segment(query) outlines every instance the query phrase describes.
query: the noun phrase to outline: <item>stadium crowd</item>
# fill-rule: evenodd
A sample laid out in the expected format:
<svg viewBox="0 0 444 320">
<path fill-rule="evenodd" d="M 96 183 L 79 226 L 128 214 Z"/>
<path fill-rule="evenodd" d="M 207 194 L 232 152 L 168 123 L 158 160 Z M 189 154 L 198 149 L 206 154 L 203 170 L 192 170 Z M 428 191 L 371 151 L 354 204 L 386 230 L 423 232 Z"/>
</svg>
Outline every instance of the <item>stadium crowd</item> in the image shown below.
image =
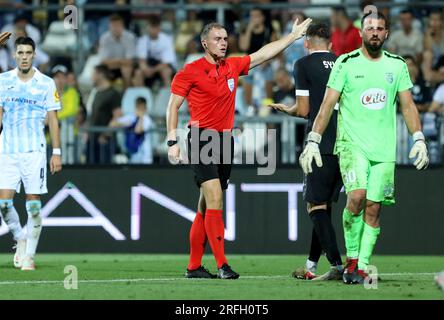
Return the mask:
<svg viewBox="0 0 444 320">
<path fill-rule="evenodd" d="M 62 27 L 66 14 L 62 11 L 26 10 L 26 5 L 37 1 L 3 0 L 0 4 L 0 25 L 3 31 L 10 31 L 13 35 L 7 46 L 0 50 L 0 70 L 5 71 L 15 67 L 11 54 L 15 38 L 28 34 L 37 44 L 35 66 L 41 71 L 53 77 L 61 96 L 63 108 L 58 115 L 63 127 L 64 123 L 70 123 L 73 129 L 75 143 L 80 146 L 81 153 L 76 161 L 86 163 L 113 163 L 117 162 L 146 163 L 161 162 L 166 159 L 165 132 L 165 115 L 171 82 L 175 74 L 185 64 L 203 56 L 199 34 L 206 23 L 217 20 L 217 12 L 204 10 L 174 10 L 122 9 L 111 12 L 106 10 L 86 10 L 83 33 L 75 33 Z M 406 0 L 405 7 L 381 8 L 391 21 L 390 36 L 384 49 L 401 56 L 406 60 L 413 84 L 412 93 L 422 117 L 424 132 L 430 141 L 443 144 L 444 137 L 440 137 L 440 117 L 444 115 L 444 8 L 418 7 L 409 8 Z M 273 102 L 292 105 L 295 99 L 293 73 L 294 62 L 306 54 L 303 39 L 297 41 L 278 57 L 252 70 L 249 75 L 241 78 L 236 105 L 237 113 L 246 117 L 256 116 L 265 118 L 275 111 L 266 106 Z M 237 56 L 254 52 L 264 45 L 290 32 L 294 19 L 304 20 L 306 11 L 282 10 L 245 9 L 239 0 L 220 1 L 186 0 L 179 3 L 228 3 L 233 6 L 225 12 L 225 25 L 229 35 L 228 56 Z M 343 6 L 329 8 L 327 15 L 311 18 L 329 21 L 332 29 L 332 52 L 338 55 L 352 51 L 361 46 L 359 11 L 351 13 Z M 174 0 L 81 0 L 87 4 L 140 5 L 178 3 Z M 37 2 L 43 4 L 75 5 L 81 1 L 46 0 Z M 377 4 L 382 1 L 360 1 L 361 11 L 366 5 Z M 310 5 L 310 0 L 291 0 L 290 2 Z M 85 58 L 79 67 L 77 58 L 80 50 Z M 432 162 L 442 163 L 440 152 Z M 257 4 L 274 1 L 249 1 Z M 183 107 L 182 114 L 186 115 L 187 110 Z M 77 34 L 83 34 L 81 39 L 76 38 Z M 301 127 L 299 138 L 303 136 Z M 91 131 L 94 126 L 100 129 Z"/>
</svg>

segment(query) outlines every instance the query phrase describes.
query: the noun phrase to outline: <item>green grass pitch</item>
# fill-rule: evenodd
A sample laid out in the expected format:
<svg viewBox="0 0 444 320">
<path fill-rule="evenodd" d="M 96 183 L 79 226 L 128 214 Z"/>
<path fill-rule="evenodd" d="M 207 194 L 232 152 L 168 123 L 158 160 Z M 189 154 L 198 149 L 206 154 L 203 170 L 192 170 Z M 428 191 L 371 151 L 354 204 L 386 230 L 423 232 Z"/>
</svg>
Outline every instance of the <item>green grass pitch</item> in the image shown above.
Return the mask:
<svg viewBox="0 0 444 320">
<path fill-rule="evenodd" d="M 381 278 L 376 289 L 366 289 L 361 285 L 346 285 L 341 282 L 316 282 L 297 280 L 289 276 L 295 267 L 303 265 L 306 256 L 276 255 L 228 255 L 230 265 L 242 276 L 237 280 L 190 280 L 183 277 L 188 259 L 186 255 L 107 254 L 38 254 L 36 260 L 37 270 L 32 273 L 14 269 L 12 265 L 12 254 L 0 254 L 0 285 L 1 299 L 171 299 L 220 299 L 224 300 L 247 299 L 272 300 L 277 299 L 360 299 L 437 299 L 444 300 L 444 293 L 439 290 L 434 282 L 434 274 L 444 269 L 444 258 L 436 256 L 374 256 L 372 263 L 377 266 Z M 64 288 L 64 269 L 66 265 L 74 265 L 78 271 L 78 290 L 68 290 Z M 207 254 L 203 262 L 211 271 L 215 273 L 215 264 L 211 255 Z M 320 272 L 326 271 L 328 267 L 325 258 L 321 258 Z"/>
</svg>

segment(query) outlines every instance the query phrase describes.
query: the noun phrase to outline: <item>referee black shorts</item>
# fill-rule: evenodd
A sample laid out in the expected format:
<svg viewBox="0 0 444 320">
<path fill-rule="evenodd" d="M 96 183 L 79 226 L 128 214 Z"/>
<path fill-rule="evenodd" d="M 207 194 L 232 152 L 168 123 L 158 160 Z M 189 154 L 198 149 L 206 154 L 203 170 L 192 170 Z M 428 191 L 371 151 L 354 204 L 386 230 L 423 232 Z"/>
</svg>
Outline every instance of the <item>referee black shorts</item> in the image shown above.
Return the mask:
<svg viewBox="0 0 444 320">
<path fill-rule="evenodd" d="M 315 204 L 329 202 L 337 202 L 341 190 L 343 185 L 340 170 L 338 157 L 335 155 L 321 155 L 323 164 L 323 167 L 317 167 L 315 163 L 312 164 L 313 169 L 312 173 L 304 176 L 303 198 L 307 202 Z"/>
<path fill-rule="evenodd" d="M 192 127 L 187 137 L 188 159 L 194 174 L 195 182 L 199 188 L 203 182 L 214 179 L 219 179 L 222 190 L 226 190 L 228 186 L 234 154 L 234 140 L 230 131 L 222 133 L 212 130 L 208 130 Z"/>
</svg>

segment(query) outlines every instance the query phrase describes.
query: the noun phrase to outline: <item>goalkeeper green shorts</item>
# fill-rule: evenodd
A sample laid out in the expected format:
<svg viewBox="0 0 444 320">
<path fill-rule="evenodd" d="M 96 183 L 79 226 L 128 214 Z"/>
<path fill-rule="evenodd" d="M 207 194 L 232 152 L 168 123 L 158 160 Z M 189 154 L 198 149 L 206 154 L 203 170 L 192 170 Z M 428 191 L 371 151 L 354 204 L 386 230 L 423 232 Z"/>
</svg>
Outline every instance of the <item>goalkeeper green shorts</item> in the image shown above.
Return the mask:
<svg viewBox="0 0 444 320">
<path fill-rule="evenodd" d="M 370 161 L 359 148 L 352 146 L 343 146 L 340 151 L 339 154 L 340 169 L 346 193 L 359 189 L 366 189 L 366 199 L 376 202 L 380 202 L 384 205 L 391 205 L 395 203 L 394 190 L 394 180 L 395 162 L 378 162 Z"/>
</svg>

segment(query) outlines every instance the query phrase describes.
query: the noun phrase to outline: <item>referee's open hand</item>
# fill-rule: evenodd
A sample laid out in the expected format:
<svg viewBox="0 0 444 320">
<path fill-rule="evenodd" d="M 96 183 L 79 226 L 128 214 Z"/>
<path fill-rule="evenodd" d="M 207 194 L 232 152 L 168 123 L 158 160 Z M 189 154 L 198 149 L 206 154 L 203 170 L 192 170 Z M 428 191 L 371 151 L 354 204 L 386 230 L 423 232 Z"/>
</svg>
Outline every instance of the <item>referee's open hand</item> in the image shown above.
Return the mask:
<svg viewBox="0 0 444 320">
<path fill-rule="evenodd" d="M 292 29 L 292 35 L 293 33 L 296 37 L 296 39 L 298 39 L 304 36 L 305 36 L 306 32 L 308 27 L 312 21 L 312 19 L 311 18 L 308 18 L 299 24 L 298 18 L 294 23 Z"/>
<path fill-rule="evenodd" d="M 174 165 L 180 164 L 181 163 L 180 154 L 180 149 L 178 144 L 176 144 L 168 148 L 168 158 L 170 163 Z"/>
<path fill-rule="evenodd" d="M 0 34 L 0 46 L 4 46 L 7 42 L 10 36 L 11 36 L 11 32 L 4 32 Z"/>
</svg>

